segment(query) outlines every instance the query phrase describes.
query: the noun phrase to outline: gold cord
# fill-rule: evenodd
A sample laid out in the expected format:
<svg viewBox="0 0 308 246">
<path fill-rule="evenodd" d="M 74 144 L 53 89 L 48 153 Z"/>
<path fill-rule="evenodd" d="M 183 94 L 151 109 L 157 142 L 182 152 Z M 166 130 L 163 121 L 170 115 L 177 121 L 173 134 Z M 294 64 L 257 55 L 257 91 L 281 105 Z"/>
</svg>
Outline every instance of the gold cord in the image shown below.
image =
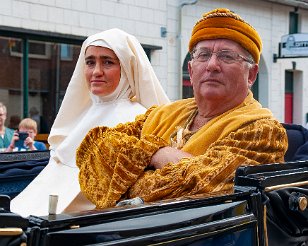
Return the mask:
<svg viewBox="0 0 308 246">
<path fill-rule="evenodd" d="M 172 133 L 170 137 L 171 147 L 176 147 L 177 149 L 181 149 L 190 138 L 197 130 L 195 131 L 190 131 L 189 129 L 195 118 L 198 113 L 198 109 L 195 109 L 190 115 L 184 125 L 185 126 L 177 126 L 175 131 Z"/>
</svg>

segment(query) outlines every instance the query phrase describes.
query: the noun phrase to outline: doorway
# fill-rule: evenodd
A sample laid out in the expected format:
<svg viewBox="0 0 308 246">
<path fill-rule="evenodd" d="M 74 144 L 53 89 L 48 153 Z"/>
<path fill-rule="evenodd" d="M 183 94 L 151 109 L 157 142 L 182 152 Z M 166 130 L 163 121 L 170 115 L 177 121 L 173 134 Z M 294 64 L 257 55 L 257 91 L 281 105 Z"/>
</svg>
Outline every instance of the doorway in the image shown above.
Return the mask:
<svg viewBox="0 0 308 246">
<path fill-rule="evenodd" d="M 293 75 L 293 71 L 285 71 L 285 123 L 289 123 L 289 124 L 293 123 L 293 114 L 294 96 L 294 90 Z"/>
</svg>

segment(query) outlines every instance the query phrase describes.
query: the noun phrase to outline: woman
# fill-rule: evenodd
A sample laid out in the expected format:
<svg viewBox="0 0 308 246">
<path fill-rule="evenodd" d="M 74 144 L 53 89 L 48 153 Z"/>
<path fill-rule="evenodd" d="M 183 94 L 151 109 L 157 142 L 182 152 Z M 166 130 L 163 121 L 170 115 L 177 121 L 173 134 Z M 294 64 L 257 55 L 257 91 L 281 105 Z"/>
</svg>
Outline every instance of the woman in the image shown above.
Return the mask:
<svg viewBox="0 0 308 246">
<path fill-rule="evenodd" d="M 56 213 L 79 211 L 95 207 L 90 202 L 86 200 L 80 192 L 78 181 L 78 169 L 76 165 L 75 151 L 88 131 L 95 126 L 114 126 L 121 122 L 133 121 L 136 115 L 144 113 L 147 108 L 155 104 L 163 104 L 169 101 L 158 80 L 145 53 L 136 38 L 118 29 L 112 29 L 88 37 L 83 43 L 76 67 L 68 87 L 60 109 L 53 125 L 48 139 L 51 151 L 51 157 L 48 165 L 25 190 L 11 201 L 11 210 L 23 216 L 34 215 L 48 215 L 48 195 L 58 195 L 58 203 Z"/>
<path fill-rule="evenodd" d="M 1 102 L 0 103 L 0 152 L 4 152 L 8 146 L 9 146 L 14 134 L 14 130 L 7 127 L 5 127 L 5 123 L 7 115 L 7 109 L 5 105 Z"/>
</svg>

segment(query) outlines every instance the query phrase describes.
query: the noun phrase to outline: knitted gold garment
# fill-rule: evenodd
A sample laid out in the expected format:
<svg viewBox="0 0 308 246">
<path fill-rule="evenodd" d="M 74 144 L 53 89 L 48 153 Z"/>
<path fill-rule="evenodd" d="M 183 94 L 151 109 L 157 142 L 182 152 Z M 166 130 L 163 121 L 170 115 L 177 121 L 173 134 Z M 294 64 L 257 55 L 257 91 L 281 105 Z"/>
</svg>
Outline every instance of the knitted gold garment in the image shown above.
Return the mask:
<svg viewBox="0 0 308 246">
<path fill-rule="evenodd" d="M 151 157 L 159 148 L 168 145 L 163 139 L 152 135 L 140 136 L 142 125 L 146 118 L 153 108 L 150 108 L 145 115 L 137 116 L 136 121 L 132 123 L 120 124 L 115 128 L 101 127 L 94 128 L 88 133 L 77 150 L 76 161 L 77 166 L 80 168 L 79 179 L 81 189 L 88 199 L 94 203 L 99 208 L 110 207 L 114 205 L 136 181 L 150 161 Z"/>
<path fill-rule="evenodd" d="M 136 121 L 131 123 L 121 124 L 114 128 L 98 127 L 89 132 L 77 151 L 77 164 L 80 169 L 79 177 L 81 189 L 89 200 L 93 202 L 99 209 L 113 206 L 122 198 L 142 197 L 146 201 L 155 201 L 163 199 L 213 192 L 232 190 L 235 171 L 242 164 L 258 165 L 259 164 L 284 162 L 283 156 L 287 148 L 287 138 L 285 130 L 278 121 L 274 119 L 270 111 L 262 107 L 250 94 L 241 105 L 211 120 L 194 134 L 190 138 L 181 149 L 194 155 L 194 158 L 184 158 L 178 163 L 168 163 L 164 168 L 156 170 L 144 170 L 150 162 L 152 156 L 159 148 L 170 144 L 170 136 L 179 126 L 183 126 L 191 113 L 197 107 L 194 99 L 187 99 L 156 108 L 149 109 L 145 115 L 138 117 Z"/>
</svg>

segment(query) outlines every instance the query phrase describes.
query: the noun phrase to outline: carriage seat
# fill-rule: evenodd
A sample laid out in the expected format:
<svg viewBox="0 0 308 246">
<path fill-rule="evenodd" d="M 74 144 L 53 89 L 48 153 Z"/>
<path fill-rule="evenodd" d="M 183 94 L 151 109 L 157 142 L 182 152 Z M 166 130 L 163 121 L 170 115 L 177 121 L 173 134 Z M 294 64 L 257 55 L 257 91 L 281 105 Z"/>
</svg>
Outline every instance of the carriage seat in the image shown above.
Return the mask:
<svg viewBox="0 0 308 246">
<path fill-rule="evenodd" d="M 43 151 L 35 151 L 13 152 L 6 152 L 0 154 L 0 195 L 8 195 L 12 199 L 17 195 L 38 175 L 45 167 L 48 164 L 50 155 L 49 150 Z"/>
<path fill-rule="evenodd" d="M 290 124 L 282 123 L 282 124 L 286 130 L 288 138 L 288 145 L 289 143 L 288 149 L 285 155 L 285 161 L 287 162 L 291 161 L 308 160 L 308 130 L 304 127 L 300 125 L 294 124 Z"/>
</svg>

